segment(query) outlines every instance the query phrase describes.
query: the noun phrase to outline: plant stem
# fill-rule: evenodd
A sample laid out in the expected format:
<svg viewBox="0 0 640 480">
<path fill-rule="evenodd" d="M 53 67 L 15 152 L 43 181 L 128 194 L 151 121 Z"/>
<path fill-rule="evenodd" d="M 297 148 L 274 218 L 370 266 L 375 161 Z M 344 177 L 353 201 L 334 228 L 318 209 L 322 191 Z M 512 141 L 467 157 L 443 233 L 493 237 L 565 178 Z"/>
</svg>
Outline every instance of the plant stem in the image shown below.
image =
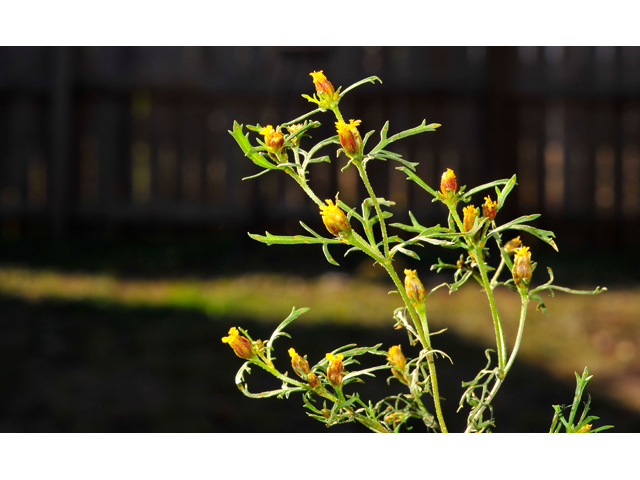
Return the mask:
<svg viewBox="0 0 640 480">
<path fill-rule="evenodd" d="M 394 282 L 409 311 L 419 336 L 420 341 L 424 349 L 428 351 L 432 349 L 431 348 L 428 325 L 426 317 L 426 313 L 419 316 L 419 321 L 416 317 L 416 313 L 397 274 L 389 261 L 389 265 L 384 265 L 388 273 Z M 442 433 L 448 433 L 442 412 L 440 401 L 437 377 L 435 364 L 432 352 L 427 355 L 428 366 L 431 378 L 432 390 L 437 417 Z"/>
<path fill-rule="evenodd" d="M 325 205 L 314 193 L 310 188 L 307 183 L 305 179 L 299 175 L 297 175 L 291 171 L 290 175 L 301 187 L 314 202 L 319 205 Z"/>
<path fill-rule="evenodd" d="M 358 170 L 359 174 L 372 201 L 377 215 L 378 215 L 378 220 L 382 234 L 384 251 L 385 258 L 390 259 L 389 245 L 387 232 L 386 230 L 386 226 L 378 200 L 373 190 L 367 175 L 366 170 L 360 161 L 354 161 L 354 164 Z"/>
<path fill-rule="evenodd" d="M 482 400 L 482 404 L 468 420 L 468 425 L 465 431 L 465 434 L 471 432 L 473 422 L 475 421 L 491 402 L 497 393 L 513 363 L 518 352 L 522 338 L 527 312 L 527 308 L 530 300 L 528 294 L 521 292 L 521 310 L 518 331 L 516 341 L 509 359 L 508 363 L 502 371 L 502 377 L 497 377 L 494 385 L 488 397 Z"/>
<path fill-rule="evenodd" d="M 523 334 L 526 318 L 528 305 L 530 300 L 528 294 L 521 292 L 521 309 L 518 332 L 514 346 L 508 362 L 504 370 L 504 376 L 509 371 L 514 361 L 520 346 Z"/>
<path fill-rule="evenodd" d="M 488 277 L 485 263 L 482 257 L 482 246 L 477 244 L 474 252 L 481 277 L 483 286 L 489 301 L 495 331 L 499 366 L 500 371 L 504 373 L 504 370 L 506 362 L 506 346 L 504 330 L 496 304 Z"/>
</svg>

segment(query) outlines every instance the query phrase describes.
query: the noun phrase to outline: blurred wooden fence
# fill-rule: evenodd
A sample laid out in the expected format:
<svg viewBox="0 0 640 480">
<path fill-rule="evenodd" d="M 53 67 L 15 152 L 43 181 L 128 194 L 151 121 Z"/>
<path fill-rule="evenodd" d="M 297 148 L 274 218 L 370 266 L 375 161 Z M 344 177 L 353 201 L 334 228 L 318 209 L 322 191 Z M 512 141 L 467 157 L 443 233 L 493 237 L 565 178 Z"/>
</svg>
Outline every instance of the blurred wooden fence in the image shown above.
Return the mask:
<svg viewBox="0 0 640 480">
<path fill-rule="evenodd" d="M 398 142 L 397 149 L 408 160 L 420 162 L 419 173 L 434 187 L 446 167 L 455 169 L 460 184 L 473 185 L 518 173 L 517 200 L 505 214 L 543 213 L 544 225 L 566 230 L 572 237 L 609 243 L 637 243 L 640 214 L 640 47 L 384 48 L 259 47 L 99 48 L 0 48 L 0 214 L 3 230 L 22 232 L 43 226 L 56 236 L 88 229 L 105 230 L 122 227 L 195 226 L 255 229 L 270 223 L 286 223 L 292 218 L 317 218 L 317 209 L 290 179 L 271 173 L 243 183 L 240 179 L 260 170 L 241 155 L 228 132 L 234 119 L 243 124 L 279 124 L 313 108 L 299 95 L 314 92 L 309 72 L 322 69 L 335 86 L 345 87 L 366 76 L 378 75 L 385 83 L 360 87 L 346 96 L 341 107 L 345 118 L 363 118 L 362 131 L 377 130 L 389 118 L 392 132 L 415 126 L 422 121 L 442 123 L 442 129 Z M 370 168 L 375 190 L 424 217 L 434 216 L 434 207 L 425 193 L 407 181 L 393 164 L 381 163 Z M 344 159 L 314 166 L 311 183 L 322 198 L 332 198 L 338 190 L 342 200 L 352 204 L 362 197 L 352 168 L 339 174 Z M 315 137 L 332 134 L 333 121 L 327 113 L 317 119 L 325 124 Z"/>
</svg>

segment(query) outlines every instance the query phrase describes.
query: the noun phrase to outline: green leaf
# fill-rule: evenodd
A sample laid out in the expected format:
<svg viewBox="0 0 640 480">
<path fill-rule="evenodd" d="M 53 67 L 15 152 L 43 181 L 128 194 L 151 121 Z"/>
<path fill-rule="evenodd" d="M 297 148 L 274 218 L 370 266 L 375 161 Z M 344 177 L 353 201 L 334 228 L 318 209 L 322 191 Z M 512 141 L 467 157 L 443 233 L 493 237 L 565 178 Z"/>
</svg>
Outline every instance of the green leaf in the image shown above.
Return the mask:
<svg viewBox="0 0 640 480">
<path fill-rule="evenodd" d="M 502 190 L 502 191 L 498 193 L 497 208 L 497 212 L 501 209 L 505 202 L 506 198 L 515 186 L 516 184 L 516 175 L 514 174 Z M 495 191 L 498 191 L 497 186 Z"/>
<path fill-rule="evenodd" d="M 321 237 L 311 237 L 299 235 L 293 236 L 278 236 L 272 235 L 268 232 L 265 232 L 267 236 L 263 236 L 249 233 L 248 235 L 253 239 L 269 245 L 278 244 L 286 244 L 290 245 L 295 244 L 316 244 L 320 243 L 324 244 L 331 243 L 342 243 L 337 239 L 329 239 Z"/>
<path fill-rule="evenodd" d="M 274 169 L 278 168 L 270 162 L 263 156 L 258 154 L 250 144 L 248 138 L 248 132 L 245 136 L 243 133 L 243 126 L 234 121 L 233 127 L 233 131 L 228 131 L 234 138 L 246 156 L 247 156 L 257 165 L 267 169 Z"/>
<path fill-rule="evenodd" d="M 278 337 L 283 336 L 289 336 L 282 330 L 301 315 L 309 310 L 309 308 L 303 308 L 296 310 L 294 306 L 291 312 L 287 318 L 281 322 L 278 326 L 273 332 L 269 340 L 265 346 L 269 351 L 273 348 L 272 346 L 274 342 Z M 270 352 L 268 352 L 268 358 L 270 358 Z"/>
<path fill-rule="evenodd" d="M 268 169 L 266 169 L 259 173 L 254 175 L 242 178 L 243 181 L 246 180 L 255 178 L 260 176 L 274 169 L 272 168 Z"/>
<path fill-rule="evenodd" d="M 302 151 L 305 157 L 305 163 L 313 162 L 310 160 L 313 156 L 320 148 L 333 144 L 339 144 L 339 136 L 335 135 L 318 143 L 310 149 L 308 153 L 305 154 L 304 151 Z"/>
<path fill-rule="evenodd" d="M 401 132 L 387 138 L 389 124 L 388 120 L 381 131 L 381 140 L 375 148 L 370 151 L 369 155 L 374 156 L 380 152 L 389 144 L 406 137 L 425 132 L 434 131 L 441 125 L 435 123 L 426 125 L 426 120 L 425 120 L 418 126 Z"/>
<path fill-rule="evenodd" d="M 481 185 L 470 190 L 463 194 L 460 198 L 465 202 L 469 200 L 472 195 L 479 192 L 490 188 L 499 185 L 509 184 L 510 180 L 508 179 L 502 179 L 498 180 L 485 184 Z"/>
<path fill-rule="evenodd" d="M 523 216 L 504 224 L 489 232 L 488 235 L 492 235 L 501 231 L 509 229 L 514 230 L 520 230 L 525 231 L 537 237 L 551 246 L 558 252 L 558 248 L 553 239 L 556 235 L 551 231 L 543 230 L 527 225 L 521 225 L 522 223 L 537 219 L 541 214 L 533 214 L 531 215 Z"/>
<path fill-rule="evenodd" d="M 334 265 L 339 266 L 339 265 L 333 258 L 329 252 L 327 243 L 324 243 L 322 249 L 323 247 L 323 252 L 328 262 Z"/>
<path fill-rule="evenodd" d="M 382 81 L 376 76 L 372 76 L 361 80 L 353 84 L 340 93 L 340 98 L 341 98 L 349 91 L 365 83 L 375 83 L 376 80 L 382 84 Z"/>
<path fill-rule="evenodd" d="M 392 251 L 397 251 L 403 254 L 415 259 L 420 260 L 420 257 L 414 252 L 408 249 L 403 248 L 398 246 L 397 246 L 392 249 Z"/>
<path fill-rule="evenodd" d="M 425 190 L 435 197 L 435 199 L 439 199 L 439 197 L 435 190 L 430 187 L 415 173 L 410 169 L 406 167 L 397 167 L 396 169 L 401 171 L 408 175 L 408 179 L 412 180 Z"/>
</svg>

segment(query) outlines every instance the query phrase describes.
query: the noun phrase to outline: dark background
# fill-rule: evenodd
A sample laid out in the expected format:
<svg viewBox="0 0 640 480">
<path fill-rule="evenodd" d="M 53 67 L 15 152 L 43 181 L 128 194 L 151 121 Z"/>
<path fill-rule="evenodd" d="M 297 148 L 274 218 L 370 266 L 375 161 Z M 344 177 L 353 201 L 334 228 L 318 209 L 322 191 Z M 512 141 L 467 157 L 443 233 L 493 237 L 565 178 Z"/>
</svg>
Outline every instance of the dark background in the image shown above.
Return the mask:
<svg viewBox="0 0 640 480">
<path fill-rule="evenodd" d="M 250 241 L 245 232 L 299 233 L 298 219 L 321 230 L 317 208 L 291 180 L 274 172 L 245 182 L 240 179 L 260 171 L 244 156 L 228 133 L 235 119 L 242 124 L 281 124 L 314 108 L 299 95 L 315 92 L 309 72 L 322 69 L 337 89 L 374 74 L 384 83 L 364 85 L 350 92 L 340 104 L 344 117 L 364 120 L 360 131 L 379 130 L 388 118 L 393 133 L 422 123 L 442 123 L 438 131 L 403 140 L 393 146 L 408 160 L 420 162 L 417 173 L 435 188 L 444 169 L 454 168 L 460 184 L 474 185 L 518 174 L 518 184 L 503 212 L 508 217 L 541 212 L 535 226 L 555 231 L 561 254 L 553 263 L 557 278 L 591 285 L 636 285 L 640 201 L 640 47 L 59 47 L 2 47 L 0 55 L 0 263 L 65 271 L 109 272 L 128 277 L 213 277 L 256 270 L 313 275 L 332 269 L 317 250 L 266 246 Z M 297 401 L 266 400 L 270 410 L 239 394 L 232 382 L 237 360 L 219 342 L 232 321 L 175 309 L 121 309 L 82 302 L 47 301 L 36 303 L 4 294 L 0 298 L 1 380 L 5 393 L 0 403 L 0 431 L 304 431 L 324 429 L 306 417 Z M 574 381 L 560 385 L 532 367 L 517 365 L 496 402 L 500 431 L 545 431 L 551 419 L 550 405 L 571 399 Z M 423 223 L 442 222 L 440 209 L 389 162 L 373 164 L 369 170 L 376 193 L 397 202 L 398 221 L 408 207 Z M 344 158 L 313 167 L 311 185 L 321 198 L 333 198 L 338 190 L 343 201 L 354 205 L 365 196 L 351 169 L 340 175 Z M 387 331 L 309 327 L 310 351 L 322 344 L 323 336 L 364 345 L 394 334 Z M 470 379 L 484 359 L 482 350 L 450 334 L 448 354 L 459 352 L 461 378 Z M 621 431 L 635 431 L 639 417 L 611 404 L 601 417 Z M 512 407 L 523 388 L 541 402 L 526 412 Z M 333 119 L 326 114 L 314 140 L 333 134 Z M 442 394 L 457 400 L 458 377 Z M 547 246 L 534 244 L 540 259 L 553 254 Z M 358 266 L 347 258 L 343 265 L 348 273 Z M 255 324 L 251 327 L 266 337 L 268 327 Z M 521 379 L 540 378 L 534 385 Z"/>
</svg>

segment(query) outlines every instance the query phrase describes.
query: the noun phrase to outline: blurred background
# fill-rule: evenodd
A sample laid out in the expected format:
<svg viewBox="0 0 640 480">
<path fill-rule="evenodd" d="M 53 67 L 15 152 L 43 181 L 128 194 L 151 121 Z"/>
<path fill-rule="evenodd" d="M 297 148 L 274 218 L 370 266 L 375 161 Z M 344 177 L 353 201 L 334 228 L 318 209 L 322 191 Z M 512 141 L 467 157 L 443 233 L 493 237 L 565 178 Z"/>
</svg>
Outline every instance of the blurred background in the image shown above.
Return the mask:
<svg viewBox="0 0 640 480">
<path fill-rule="evenodd" d="M 301 234 L 300 220 L 320 232 L 324 231 L 317 208 L 290 178 L 273 171 L 254 180 L 240 180 L 261 170 L 245 157 L 228 132 L 234 124 L 281 124 L 314 109 L 301 95 L 315 92 L 309 72 L 321 69 L 337 89 L 374 74 L 384 83 L 364 84 L 346 95 L 340 104 L 344 119 L 362 119 L 361 132 L 378 131 L 387 119 L 393 133 L 423 122 L 443 124 L 437 131 L 405 139 L 393 145 L 408 161 L 419 162 L 418 174 L 435 189 L 445 168 L 453 168 L 461 185 L 472 186 L 517 174 L 518 184 L 498 218 L 499 224 L 530 212 L 543 214 L 534 225 L 555 232 L 560 253 L 524 234 L 538 264 L 533 283 L 547 281 L 546 266 L 552 267 L 559 285 L 587 289 L 606 285 L 610 292 L 594 297 L 559 295 L 545 302 L 551 317 L 531 311 L 519 358 L 495 402 L 498 431 L 549 431 L 554 405 L 572 402 L 576 373 L 588 366 L 594 377 L 587 389 L 600 424 L 614 424 L 616 432 L 640 430 L 640 304 L 637 251 L 640 227 L 640 47 L 4 47 L 0 49 L 0 307 L 0 431 L 42 431 L 197 431 L 220 432 L 326 431 L 324 427 L 306 416 L 300 399 L 255 401 L 241 395 L 233 381 L 241 362 L 220 340 L 234 324 L 263 339 L 295 306 L 312 308 L 287 329 L 294 339 L 280 339 L 279 367 L 287 369 L 290 345 L 314 363 L 342 343 L 402 345 L 407 356 L 415 356 L 403 333 L 392 329 L 397 298 L 386 295 L 392 284 L 365 257 L 332 249 L 342 268 L 328 265 L 319 246 L 267 246 L 250 240 L 246 233 Z M 440 375 L 450 429 L 463 428 L 465 413 L 455 413 L 462 388 L 485 364 L 484 350 L 495 343 L 490 313 L 479 287 L 470 285 L 451 296 L 440 290 L 430 300 L 432 329 L 448 328 L 433 343 L 453 357 L 454 365 L 441 361 Z M 378 162 L 368 168 L 376 194 L 395 201 L 394 221 L 408 222 L 407 208 L 424 224 L 446 223 L 446 213 L 389 162 Z M 339 197 L 353 207 L 366 196 L 353 168 L 340 172 L 346 161 L 327 148 L 333 162 L 313 165 L 310 184 L 321 199 Z M 419 263 L 398 260 L 398 268 L 415 268 L 428 288 L 451 279 L 428 269 L 439 258 L 454 262 L 460 253 L 424 248 Z M 507 291 L 498 297 L 512 345 L 519 305 Z M 366 382 L 364 397 L 376 400 L 396 391 L 383 378 Z M 316 141 L 334 134 L 333 117 L 319 114 L 323 126 L 311 133 Z M 252 390 L 278 388 L 278 384 L 254 371 Z M 363 431 L 359 426 L 343 425 L 335 431 Z"/>
</svg>

